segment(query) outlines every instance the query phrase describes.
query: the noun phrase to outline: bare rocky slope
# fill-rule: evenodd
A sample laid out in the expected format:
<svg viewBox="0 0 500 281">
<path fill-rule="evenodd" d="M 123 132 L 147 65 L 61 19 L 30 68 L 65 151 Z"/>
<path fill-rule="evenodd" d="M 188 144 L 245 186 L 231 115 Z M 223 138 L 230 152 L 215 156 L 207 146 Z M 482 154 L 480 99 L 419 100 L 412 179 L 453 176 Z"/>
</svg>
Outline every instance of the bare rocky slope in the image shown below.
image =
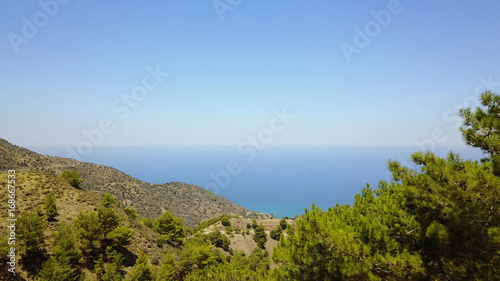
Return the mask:
<svg viewBox="0 0 500 281">
<path fill-rule="evenodd" d="M 111 167 L 78 161 L 66 158 L 46 156 L 12 144 L 0 138 L 0 171 L 5 172 L 10 169 L 16 169 L 16 171 L 34 171 L 56 175 L 65 170 L 77 170 L 84 180 L 80 186 L 83 189 L 93 191 L 99 195 L 108 192 L 116 197 L 123 207 L 130 206 L 135 208 L 141 216 L 155 218 L 166 210 L 170 210 L 177 216 L 183 218 L 186 225 L 192 227 L 205 220 L 225 214 L 266 218 L 272 218 L 272 215 L 253 212 L 228 200 L 200 187 L 178 182 L 162 184 L 152 184 L 139 180 Z"/>
</svg>

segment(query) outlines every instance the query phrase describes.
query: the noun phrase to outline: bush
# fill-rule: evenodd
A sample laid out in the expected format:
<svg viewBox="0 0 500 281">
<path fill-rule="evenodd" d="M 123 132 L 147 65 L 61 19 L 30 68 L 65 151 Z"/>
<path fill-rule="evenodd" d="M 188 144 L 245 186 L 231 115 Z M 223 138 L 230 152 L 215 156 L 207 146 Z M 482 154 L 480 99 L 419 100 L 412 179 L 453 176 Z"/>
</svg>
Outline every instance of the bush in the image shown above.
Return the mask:
<svg viewBox="0 0 500 281">
<path fill-rule="evenodd" d="M 254 229 L 256 229 L 258 226 L 257 220 L 255 218 L 254 220 L 253 218 L 251 227 Z"/>
<path fill-rule="evenodd" d="M 108 207 L 112 205 L 118 205 L 118 202 L 116 201 L 114 196 L 107 192 L 102 196 L 102 202 L 104 206 L 104 207 Z"/>
<path fill-rule="evenodd" d="M 127 216 L 133 219 L 136 219 L 138 216 L 137 211 L 132 207 L 126 206 L 128 207 L 124 208 L 124 212 L 128 215 Z"/>
<path fill-rule="evenodd" d="M 153 228 L 153 224 L 154 224 L 153 220 L 150 218 L 143 218 L 141 221 L 141 223 L 145 225 L 145 226 L 149 228 Z"/>
<path fill-rule="evenodd" d="M 221 221 L 222 225 L 228 227 L 226 226 L 231 226 L 230 217 L 227 215 L 225 215 L 221 217 Z"/>
<path fill-rule="evenodd" d="M 79 172 L 75 170 L 65 170 L 60 174 L 57 176 L 64 179 L 72 186 L 78 188 L 80 184 L 83 180 L 83 178 L 81 178 Z"/>
<path fill-rule="evenodd" d="M 288 225 L 286 220 L 284 219 L 286 218 L 282 218 L 280 222 L 280 225 L 282 230 L 286 230 Z"/>
</svg>

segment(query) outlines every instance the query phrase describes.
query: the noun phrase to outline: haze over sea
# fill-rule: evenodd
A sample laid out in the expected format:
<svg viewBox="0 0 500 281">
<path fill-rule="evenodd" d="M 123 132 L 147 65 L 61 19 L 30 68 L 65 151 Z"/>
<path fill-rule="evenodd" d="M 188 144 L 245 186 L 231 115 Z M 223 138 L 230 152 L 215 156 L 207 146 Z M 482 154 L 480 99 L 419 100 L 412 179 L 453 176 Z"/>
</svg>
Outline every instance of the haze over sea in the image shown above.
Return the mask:
<svg viewBox="0 0 500 281">
<path fill-rule="evenodd" d="M 400 147 L 395 148 L 381 147 L 374 148 L 364 147 L 267 147 L 251 161 L 247 161 L 248 155 L 239 154 L 236 147 L 218 146 L 207 147 L 169 146 L 157 147 L 151 146 L 119 147 L 104 146 L 95 148 L 83 161 L 111 166 L 141 180 L 152 183 L 182 182 L 203 187 L 215 182 L 210 173 L 219 174 L 226 169 L 227 162 L 237 161 L 242 171 L 237 175 L 231 176 L 226 186 L 219 184 L 219 190 L 207 188 L 211 191 L 251 210 L 260 212 L 271 213 L 279 217 L 301 215 L 313 202 L 325 210 L 336 204 L 352 204 L 355 196 L 368 182 L 375 189 L 380 180 L 391 180 L 386 164 L 389 159 L 398 161 L 406 166 L 410 165 L 409 157 L 416 148 Z M 450 150 L 459 154 L 465 159 L 479 160 L 484 156 L 477 148 L 455 147 Z M 66 157 L 65 147 L 45 147 L 28 147 L 39 153 L 55 156 Z M 442 157 L 446 157 L 451 148 L 438 148 L 433 152 Z M 221 180 L 227 180 L 221 175 Z"/>
</svg>

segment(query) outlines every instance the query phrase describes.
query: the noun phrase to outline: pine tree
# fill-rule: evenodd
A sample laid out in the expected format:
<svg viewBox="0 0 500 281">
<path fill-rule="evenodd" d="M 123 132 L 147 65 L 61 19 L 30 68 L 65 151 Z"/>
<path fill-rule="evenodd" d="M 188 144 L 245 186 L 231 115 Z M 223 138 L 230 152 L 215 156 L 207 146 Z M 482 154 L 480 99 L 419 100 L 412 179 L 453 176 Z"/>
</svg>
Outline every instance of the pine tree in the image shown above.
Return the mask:
<svg viewBox="0 0 500 281">
<path fill-rule="evenodd" d="M 79 172 L 75 170 L 65 170 L 60 174 L 57 176 L 64 179 L 72 186 L 78 188 L 80 184 L 83 180 L 83 178 L 81 178 Z"/>
<path fill-rule="evenodd" d="M 149 264 L 149 260 L 145 252 L 142 251 L 138 259 L 137 259 L 133 269 L 129 272 L 127 280 L 132 281 L 149 281 L 153 280 L 154 274 L 153 270 Z"/>
<path fill-rule="evenodd" d="M 17 227 L 16 231 L 19 238 L 23 243 L 23 245 L 27 253 L 32 253 L 39 252 L 42 248 L 44 244 L 44 232 L 47 227 L 47 223 L 38 214 L 29 212 L 27 213 L 23 213 L 19 218 L 17 222 Z"/>
<path fill-rule="evenodd" d="M 110 232 L 106 235 L 106 239 L 111 240 L 114 244 L 119 246 L 123 246 L 129 243 L 129 241 L 132 236 L 134 232 L 133 230 L 127 227 L 117 227 L 117 228 Z"/>
<path fill-rule="evenodd" d="M 106 235 L 113 230 L 119 225 L 120 220 L 118 216 L 114 210 L 110 208 L 103 207 L 99 207 L 97 210 L 99 221 L 101 225 L 103 235 Z"/>
<path fill-rule="evenodd" d="M 102 202 L 105 208 L 106 207 L 110 207 L 112 205 L 118 205 L 118 202 L 116 201 L 114 196 L 107 192 L 102 196 Z"/>
<path fill-rule="evenodd" d="M 262 223 L 255 229 L 255 233 L 253 237 L 254 240 L 260 248 L 265 249 L 265 244 L 267 240 L 267 235 L 265 232 L 263 224 Z"/>
<path fill-rule="evenodd" d="M 96 212 L 81 211 L 78 215 L 75 221 L 75 225 L 77 228 L 77 238 L 80 245 L 80 248 L 85 255 L 87 255 L 99 248 L 103 238 L 103 234 L 102 225 L 99 219 L 99 214 Z"/>
<path fill-rule="evenodd" d="M 46 196 L 44 207 L 45 208 L 45 212 L 49 220 L 53 220 L 57 213 L 56 200 L 56 199 L 54 195 L 52 192 L 49 192 Z"/>
<path fill-rule="evenodd" d="M 162 264 L 157 275 L 157 281 L 172 281 L 176 280 L 175 277 L 175 265 L 176 263 L 174 254 L 170 251 L 165 255 L 165 256 Z"/>
<path fill-rule="evenodd" d="M 180 243 L 184 237 L 185 233 L 183 225 L 183 220 L 180 218 L 174 216 L 171 212 L 167 210 L 154 221 L 154 227 L 155 231 L 161 235 L 158 240 L 158 244 L 162 245 L 167 242 L 175 245 Z"/>
<path fill-rule="evenodd" d="M 46 281 L 63 280 L 68 281 L 79 280 L 79 274 L 76 268 L 73 268 L 70 264 L 66 263 L 62 263 L 53 258 L 51 258 L 43 263 L 42 268 L 38 274 L 38 280 L 42 281 Z"/>
<path fill-rule="evenodd" d="M 63 223 L 58 226 L 56 233 L 54 231 L 54 237 L 52 241 L 52 249 L 55 260 L 61 263 L 64 262 L 73 263 L 78 260 L 78 254 L 76 246 L 76 241 L 71 228 L 68 224 Z"/>
</svg>

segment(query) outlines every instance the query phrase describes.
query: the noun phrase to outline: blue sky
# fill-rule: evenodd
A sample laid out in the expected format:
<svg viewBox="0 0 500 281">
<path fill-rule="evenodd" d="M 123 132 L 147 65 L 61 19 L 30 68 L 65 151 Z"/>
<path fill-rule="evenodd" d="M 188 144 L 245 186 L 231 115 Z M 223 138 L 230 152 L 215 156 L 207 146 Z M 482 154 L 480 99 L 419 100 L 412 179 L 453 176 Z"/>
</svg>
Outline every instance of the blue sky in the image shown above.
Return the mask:
<svg viewBox="0 0 500 281">
<path fill-rule="evenodd" d="M 456 117 L 452 112 L 473 100 L 476 89 L 484 90 L 488 87 L 500 92 L 499 52 L 500 34 L 500 1 L 342 1 L 320 0 L 258 1 L 243 0 L 220 17 L 211 1 L 70 1 L 64 4 L 47 0 L 41 3 L 57 3 L 57 9 L 49 5 L 52 17 L 35 1 L 4 0 L 0 4 L 0 86 L 1 108 L 0 137 L 22 146 L 47 145 L 76 145 L 86 138 L 82 132 L 98 129 L 102 120 L 111 121 L 114 130 L 103 134 L 102 145 L 237 145 L 268 127 L 276 111 L 284 109 L 296 116 L 283 131 L 276 132 L 269 145 L 348 145 L 371 146 L 415 146 L 435 137 L 435 143 L 445 146 L 461 145 L 462 141 L 456 127 Z M 131 106 L 125 117 L 112 108 L 114 104 L 123 105 L 121 98 L 142 84 L 150 69 L 157 69 L 169 74 L 147 92 L 147 97 Z M 372 11 L 377 13 L 388 10 L 392 18 L 371 33 L 370 42 L 347 60 L 340 47 L 343 43 L 355 46 L 356 28 L 363 30 L 375 21 Z M 30 31 L 24 18 L 38 30 L 23 36 L 23 29 Z M 389 7 L 397 7 L 398 13 L 391 13 Z M 221 5 L 229 5 L 228 1 L 220 0 Z"/>
</svg>

